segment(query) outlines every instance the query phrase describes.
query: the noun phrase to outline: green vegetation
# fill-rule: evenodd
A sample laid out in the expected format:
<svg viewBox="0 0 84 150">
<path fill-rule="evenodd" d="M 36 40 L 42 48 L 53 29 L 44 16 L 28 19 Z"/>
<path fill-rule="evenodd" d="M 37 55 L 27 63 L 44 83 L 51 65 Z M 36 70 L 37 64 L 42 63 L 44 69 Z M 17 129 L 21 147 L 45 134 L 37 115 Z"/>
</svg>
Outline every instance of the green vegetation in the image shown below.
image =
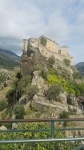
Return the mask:
<svg viewBox="0 0 84 150">
<path fill-rule="evenodd" d="M 47 92 L 46 93 L 47 98 L 50 100 L 54 99 L 52 100 L 58 100 L 58 96 L 62 91 L 63 93 L 63 89 L 61 85 L 62 84 L 56 83 L 55 83 L 51 85 L 50 86 Z"/>
<path fill-rule="evenodd" d="M 6 78 L 3 74 L 3 76 L 0 76 L 0 84 L 6 80 Z"/>
<path fill-rule="evenodd" d="M 15 68 L 13 67 L 19 66 L 19 62 L 13 60 L 8 58 L 7 59 L 1 56 L 0 57 L 0 67 L 7 69 L 10 69 L 8 70 L 13 69 Z M 6 57 L 6 56 L 5 55 L 5 57 Z"/>
<path fill-rule="evenodd" d="M 62 88 L 63 86 L 64 91 L 66 91 L 68 93 L 72 93 L 76 96 L 81 96 L 79 95 L 84 96 L 84 83 L 79 83 L 79 84 L 74 81 L 75 80 L 71 81 L 68 81 L 66 80 L 62 77 L 55 74 L 50 74 L 47 79 L 48 84 L 51 85 L 55 83 L 61 84 Z"/>
<path fill-rule="evenodd" d="M 17 72 L 16 77 L 17 78 L 20 80 L 22 77 L 21 72 Z"/>
<path fill-rule="evenodd" d="M 1 144 L 0 146 L 0 150 L 10 150 L 8 149 L 13 150 L 29 150 L 27 149 L 32 150 L 70 150 L 75 147 L 79 145 L 81 143 L 79 142 L 68 142 L 65 141 L 61 142 L 41 142 L 31 143 L 27 143 L 21 144 L 23 143 L 15 144 Z M 40 139 L 42 138 L 47 139 L 47 138 L 49 139 L 51 135 L 51 132 L 47 131 L 41 131 L 43 132 L 39 131 L 41 132 L 22 132 L 24 133 L 19 132 L 15 133 L 16 132 L 10 133 L 2 133 L 1 131 L 0 135 L 0 139 L 6 140 L 10 140 L 14 139 L 12 140 L 25 139 Z M 18 129 L 28 130 L 29 128 L 29 130 L 40 129 L 45 129 L 50 128 L 49 124 L 41 123 L 32 123 L 28 124 L 27 122 L 26 124 L 22 123 L 24 124 L 19 124 Z M 57 138 L 64 138 L 65 136 L 65 132 L 61 131 L 62 132 L 58 131 L 55 131 L 54 133 L 54 137 Z"/>
<path fill-rule="evenodd" d="M 41 76 L 44 80 L 47 80 L 48 73 L 43 67 L 40 74 Z"/>
<path fill-rule="evenodd" d="M 14 108 L 14 112 L 16 120 L 17 119 L 24 119 L 25 111 L 25 109 L 23 105 L 15 105 Z"/>
<path fill-rule="evenodd" d="M 73 78 L 76 79 L 81 79 L 82 78 L 82 74 L 81 76 L 80 72 L 74 72 L 73 74 Z"/>
<path fill-rule="evenodd" d="M 70 116 L 69 112 L 65 111 L 64 111 L 60 113 L 60 118 L 69 118 L 69 114 Z"/>
<path fill-rule="evenodd" d="M 55 58 L 52 54 L 52 56 L 50 56 L 48 60 L 48 63 L 51 67 L 55 62 Z"/>
<path fill-rule="evenodd" d="M 70 60 L 68 59 L 64 59 L 63 61 L 65 65 L 69 66 L 70 64 Z"/>
<path fill-rule="evenodd" d="M 8 105 L 6 100 L 1 100 L 0 103 L 0 111 L 4 110 L 7 106 Z"/>
<path fill-rule="evenodd" d="M 25 75 L 27 76 L 22 77 L 20 81 L 18 83 L 18 87 L 17 85 L 18 90 L 21 90 L 19 91 L 24 92 L 26 87 L 29 86 L 30 86 L 31 80 L 31 76 L 29 75 Z"/>
<path fill-rule="evenodd" d="M 6 96 L 8 104 L 11 105 L 15 103 L 15 89 L 11 89 L 7 92 Z"/>
<path fill-rule="evenodd" d="M 42 37 L 41 38 L 41 44 L 44 46 L 46 46 L 47 41 L 46 38 Z"/>
<path fill-rule="evenodd" d="M 33 100 L 32 99 L 35 94 L 37 94 L 38 90 L 38 87 L 35 85 L 30 85 L 32 86 L 28 87 L 28 91 L 27 92 L 29 100 Z"/>
</svg>

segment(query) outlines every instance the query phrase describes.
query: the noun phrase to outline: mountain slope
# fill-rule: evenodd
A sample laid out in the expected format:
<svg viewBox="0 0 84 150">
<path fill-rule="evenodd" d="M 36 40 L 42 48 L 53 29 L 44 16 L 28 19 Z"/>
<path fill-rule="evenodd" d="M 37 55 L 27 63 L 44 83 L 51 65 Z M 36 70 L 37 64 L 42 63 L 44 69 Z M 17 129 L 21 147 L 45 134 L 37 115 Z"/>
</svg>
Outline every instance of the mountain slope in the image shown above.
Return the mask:
<svg viewBox="0 0 84 150">
<path fill-rule="evenodd" d="M 14 53 L 8 50 L 6 50 L 0 49 L 0 68 L 2 68 L 13 69 L 14 67 L 19 65 L 19 63 L 20 57 L 18 56 Z"/>
<path fill-rule="evenodd" d="M 84 75 L 84 62 L 81 62 L 75 65 L 76 67 L 81 73 L 82 74 Z"/>
</svg>

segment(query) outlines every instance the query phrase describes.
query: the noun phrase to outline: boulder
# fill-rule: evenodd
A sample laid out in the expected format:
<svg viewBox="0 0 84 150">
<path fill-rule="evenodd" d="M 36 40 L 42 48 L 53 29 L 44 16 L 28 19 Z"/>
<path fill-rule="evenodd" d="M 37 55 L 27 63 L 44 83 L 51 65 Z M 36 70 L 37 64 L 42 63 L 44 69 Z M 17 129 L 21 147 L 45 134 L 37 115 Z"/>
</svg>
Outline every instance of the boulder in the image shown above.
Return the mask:
<svg viewBox="0 0 84 150">
<path fill-rule="evenodd" d="M 0 125 L 0 130 L 7 130 L 7 126 L 6 128 L 3 124 L 1 127 Z"/>
<path fill-rule="evenodd" d="M 12 129 L 17 129 L 18 127 L 18 123 L 12 123 Z"/>
<path fill-rule="evenodd" d="M 67 93 L 65 91 L 64 93 L 60 93 L 58 96 L 59 103 L 60 102 L 63 104 L 67 104 Z"/>
</svg>

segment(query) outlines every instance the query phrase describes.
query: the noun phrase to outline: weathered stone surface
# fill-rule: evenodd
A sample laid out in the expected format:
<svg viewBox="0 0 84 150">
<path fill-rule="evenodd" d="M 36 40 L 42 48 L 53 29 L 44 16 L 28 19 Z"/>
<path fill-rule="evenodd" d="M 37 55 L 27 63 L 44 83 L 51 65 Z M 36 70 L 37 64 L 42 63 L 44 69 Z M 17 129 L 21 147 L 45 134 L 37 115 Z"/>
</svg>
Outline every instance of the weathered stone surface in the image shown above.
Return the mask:
<svg viewBox="0 0 84 150">
<path fill-rule="evenodd" d="M 17 129 L 18 127 L 18 123 L 12 123 L 12 129 Z"/>
<path fill-rule="evenodd" d="M 37 95 L 42 96 L 44 95 L 44 91 L 48 89 L 48 85 L 47 85 L 44 80 L 40 75 L 39 77 L 40 71 L 34 71 L 34 73 L 32 74 L 34 74 L 31 85 L 37 85 L 37 86 L 39 90 L 39 93 L 38 91 Z"/>
<path fill-rule="evenodd" d="M 59 102 L 60 102 L 66 105 L 67 103 L 67 93 L 65 91 L 64 93 L 60 93 L 58 97 Z"/>
<path fill-rule="evenodd" d="M 19 103 L 22 104 L 26 104 L 28 100 L 28 96 L 27 95 L 23 95 L 19 100 Z"/>
<path fill-rule="evenodd" d="M 0 125 L 0 130 L 7 130 L 7 126 L 6 128 L 3 124 L 1 127 Z"/>
<path fill-rule="evenodd" d="M 68 94 L 67 99 L 68 104 L 75 106 L 79 106 L 78 105 L 77 101 L 73 93 L 69 93 L 71 94 Z"/>
<path fill-rule="evenodd" d="M 34 101 L 38 101 L 39 99 L 39 97 L 35 94 L 33 98 Z"/>
</svg>

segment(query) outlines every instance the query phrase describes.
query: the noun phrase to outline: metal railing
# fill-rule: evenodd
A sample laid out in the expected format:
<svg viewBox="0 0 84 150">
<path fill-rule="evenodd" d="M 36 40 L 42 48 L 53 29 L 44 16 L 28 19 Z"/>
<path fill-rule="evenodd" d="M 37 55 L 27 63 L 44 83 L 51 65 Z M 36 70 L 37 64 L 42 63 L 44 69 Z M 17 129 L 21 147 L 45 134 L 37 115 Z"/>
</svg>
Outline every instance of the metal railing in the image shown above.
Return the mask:
<svg viewBox="0 0 84 150">
<path fill-rule="evenodd" d="M 72 122 L 70 123 L 75 122 L 75 125 L 73 126 L 75 126 L 77 122 L 81 122 L 84 123 L 84 118 L 66 118 L 64 119 L 23 119 L 7 120 L 9 119 L 5 120 L 0 120 L 0 124 L 5 125 L 5 123 L 11 123 L 9 124 L 15 123 L 19 123 L 17 124 L 24 123 L 28 123 L 26 124 L 33 123 L 43 123 L 47 124 L 47 128 L 37 129 L 39 128 L 35 129 L 23 129 L 25 130 L 21 129 L 14 129 L 0 130 L 0 133 L 8 133 L 12 132 L 10 133 L 17 132 L 15 133 L 22 132 L 33 132 L 31 133 L 38 132 L 50 132 L 50 137 L 46 138 L 42 138 L 38 139 L 37 138 L 33 139 L 9 139 L 11 140 L 5 139 L 7 140 L 3 139 L 4 140 L 0 139 L 0 144 L 6 144 L 21 143 L 28 143 L 43 142 L 56 142 L 71 141 L 84 141 L 84 137 L 78 136 L 80 137 L 64 137 L 60 138 L 55 136 L 55 132 L 71 131 L 75 131 L 78 130 L 76 131 L 84 130 L 84 128 L 83 127 L 72 127 L 71 125 L 71 127 L 65 124 Z"/>
</svg>

